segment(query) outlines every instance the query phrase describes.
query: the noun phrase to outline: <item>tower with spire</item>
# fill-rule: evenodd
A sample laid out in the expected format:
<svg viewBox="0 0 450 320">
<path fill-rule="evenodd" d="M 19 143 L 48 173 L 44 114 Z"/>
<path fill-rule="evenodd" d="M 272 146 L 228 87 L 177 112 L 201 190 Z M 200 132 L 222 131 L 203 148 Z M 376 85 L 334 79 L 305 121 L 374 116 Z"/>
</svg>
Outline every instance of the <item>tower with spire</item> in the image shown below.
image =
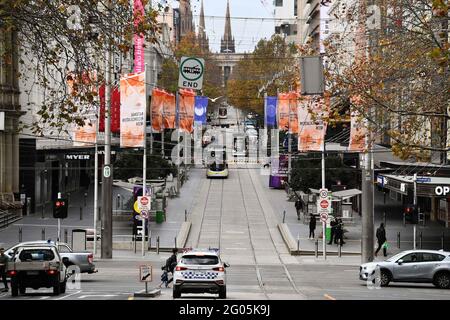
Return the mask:
<svg viewBox="0 0 450 320">
<path fill-rule="evenodd" d="M 200 18 L 199 22 L 198 37 L 198 41 L 202 51 L 207 52 L 209 51 L 209 40 L 206 34 L 205 27 L 205 22 L 204 11 L 203 0 L 202 0 L 201 5 Z"/>
<path fill-rule="evenodd" d="M 230 15 L 229 0 L 227 0 L 226 18 L 225 21 L 225 30 L 224 35 L 221 40 L 221 48 L 220 52 L 223 53 L 235 53 L 235 41 L 231 31 L 231 22 Z"/>
</svg>

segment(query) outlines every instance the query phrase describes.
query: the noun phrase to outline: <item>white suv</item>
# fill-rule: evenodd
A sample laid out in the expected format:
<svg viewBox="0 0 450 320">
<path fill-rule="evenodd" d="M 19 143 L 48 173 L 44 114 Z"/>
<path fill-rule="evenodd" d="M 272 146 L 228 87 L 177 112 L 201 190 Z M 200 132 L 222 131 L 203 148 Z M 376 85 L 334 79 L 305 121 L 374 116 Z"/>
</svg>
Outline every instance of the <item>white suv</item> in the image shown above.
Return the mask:
<svg viewBox="0 0 450 320">
<path fill-rule="evenodd" d="M 182 293 L 219 293 L 219 298 L 224 299 L 226 298 L 226 275 L 225 268 L 230 266 L 226 263 L 222 262 L 217 249 L 191 249 L 184 251 L 175 269 L 173 279 L 173 298 L 180 298 Z"/>
</svg>

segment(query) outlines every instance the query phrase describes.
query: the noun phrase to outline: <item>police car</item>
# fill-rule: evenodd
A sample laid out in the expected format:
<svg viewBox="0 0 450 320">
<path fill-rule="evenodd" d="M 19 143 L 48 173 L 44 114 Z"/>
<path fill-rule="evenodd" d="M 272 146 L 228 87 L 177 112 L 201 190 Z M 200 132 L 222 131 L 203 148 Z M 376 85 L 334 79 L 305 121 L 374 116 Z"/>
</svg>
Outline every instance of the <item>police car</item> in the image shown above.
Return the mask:
<svg viewBox="0 0 450 320">
<path fill-rule="evenodd" d="M 184 249 L 181 258 L 175 269 L 173 277 L 173 298 L 180 298 L 182 293 L 207 293 L 218 294 L 220 299 L 226 299 L 226 273 L 225 269 L 230 265 L 221 261 L 218 249 Z"/>
</svg>

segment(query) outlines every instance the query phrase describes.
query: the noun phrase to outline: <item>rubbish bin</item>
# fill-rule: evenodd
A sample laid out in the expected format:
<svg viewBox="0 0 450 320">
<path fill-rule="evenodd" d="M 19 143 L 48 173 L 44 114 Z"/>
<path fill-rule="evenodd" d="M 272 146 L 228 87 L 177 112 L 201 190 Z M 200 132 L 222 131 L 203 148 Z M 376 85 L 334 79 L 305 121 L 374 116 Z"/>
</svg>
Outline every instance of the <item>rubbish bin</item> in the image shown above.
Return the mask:
<svg viewBox="0 0 450 320">
<path fill-rule="evenodd" d="M 327 220 L 326 225 L 326 240 L 328 243 L 331 239 L 331 222 L 334 218 L 334 217 L 330 215 Z"/>
<path fill-rule="evenodd" d="M 162 211 L 156 211 L 156 223 L 160 223 L 164 222 L 165 218 L 164 220 L 164 212 Z"/>
</svg>

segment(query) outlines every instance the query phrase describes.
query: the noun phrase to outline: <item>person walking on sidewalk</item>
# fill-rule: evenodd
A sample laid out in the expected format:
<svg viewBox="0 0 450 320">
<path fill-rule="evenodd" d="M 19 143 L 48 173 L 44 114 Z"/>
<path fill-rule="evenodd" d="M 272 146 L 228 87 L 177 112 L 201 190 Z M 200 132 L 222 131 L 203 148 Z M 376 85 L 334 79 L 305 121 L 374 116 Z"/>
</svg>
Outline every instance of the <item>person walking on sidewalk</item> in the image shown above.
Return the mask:
<svg viewBox="0 0 450 320">
<path fill-rule="evenodd" d="M 344 234 L 343 223 L 341 219 L 338 219 L 337 222 L 335 233 L 335 241 L 334 243 L 339 245 L 344 245 L 345 243 L 343 239 Z"/>
<path fill-rule="evenodd" d="M 330 222 L 331 230 L 331 232 L 330 241 L 327 243 L 331 245 L 333 243 L 333 239 L 334 239 L 336 243 L 336 230 L 337 222 L 337 218 L 333 218 L 335 219 Z"/>
<path fill-rule="evenodd" d="M 316 219 L 315 215 L 313 214 L 312 213 L 310 217 L 309 228 L 309 238 L 310 238 L 314 239 L 315 237 Z"/>
<path fill-rule="evenodd" d="M 295 201 L 295 206 L 297 214 L 298 220 L 300 220 L 300 215 L 303 210 L 303 203 L 301 199 L 297 199 L 296 203 Z"/>
<path fill-rule="evenodd" d="M 385 245 L 384 245 L 387 240 L 386 237 L 386 232 L 384 227 L 384 223 L 381 223 L 379 228 L 376 230 L 376 234 L 378 246 L 377 250 L 375 252 L 375 257 L 376 257 L 380 249 L 383 247 L 383 253 L 385 257 L 387 256 L 386 247 Z"/>
<path fill-rule="evenodd" d="M 8 256 L 4 254 L 4 248 L 0 248 L 0 276 L 4 285 L 5 288 L 4 288 L 3 292 L 7 292 L 9 290 L 8 287 L 6 276 L 6 272 L 7 264 L 9 260 Z"/>
</svg>

